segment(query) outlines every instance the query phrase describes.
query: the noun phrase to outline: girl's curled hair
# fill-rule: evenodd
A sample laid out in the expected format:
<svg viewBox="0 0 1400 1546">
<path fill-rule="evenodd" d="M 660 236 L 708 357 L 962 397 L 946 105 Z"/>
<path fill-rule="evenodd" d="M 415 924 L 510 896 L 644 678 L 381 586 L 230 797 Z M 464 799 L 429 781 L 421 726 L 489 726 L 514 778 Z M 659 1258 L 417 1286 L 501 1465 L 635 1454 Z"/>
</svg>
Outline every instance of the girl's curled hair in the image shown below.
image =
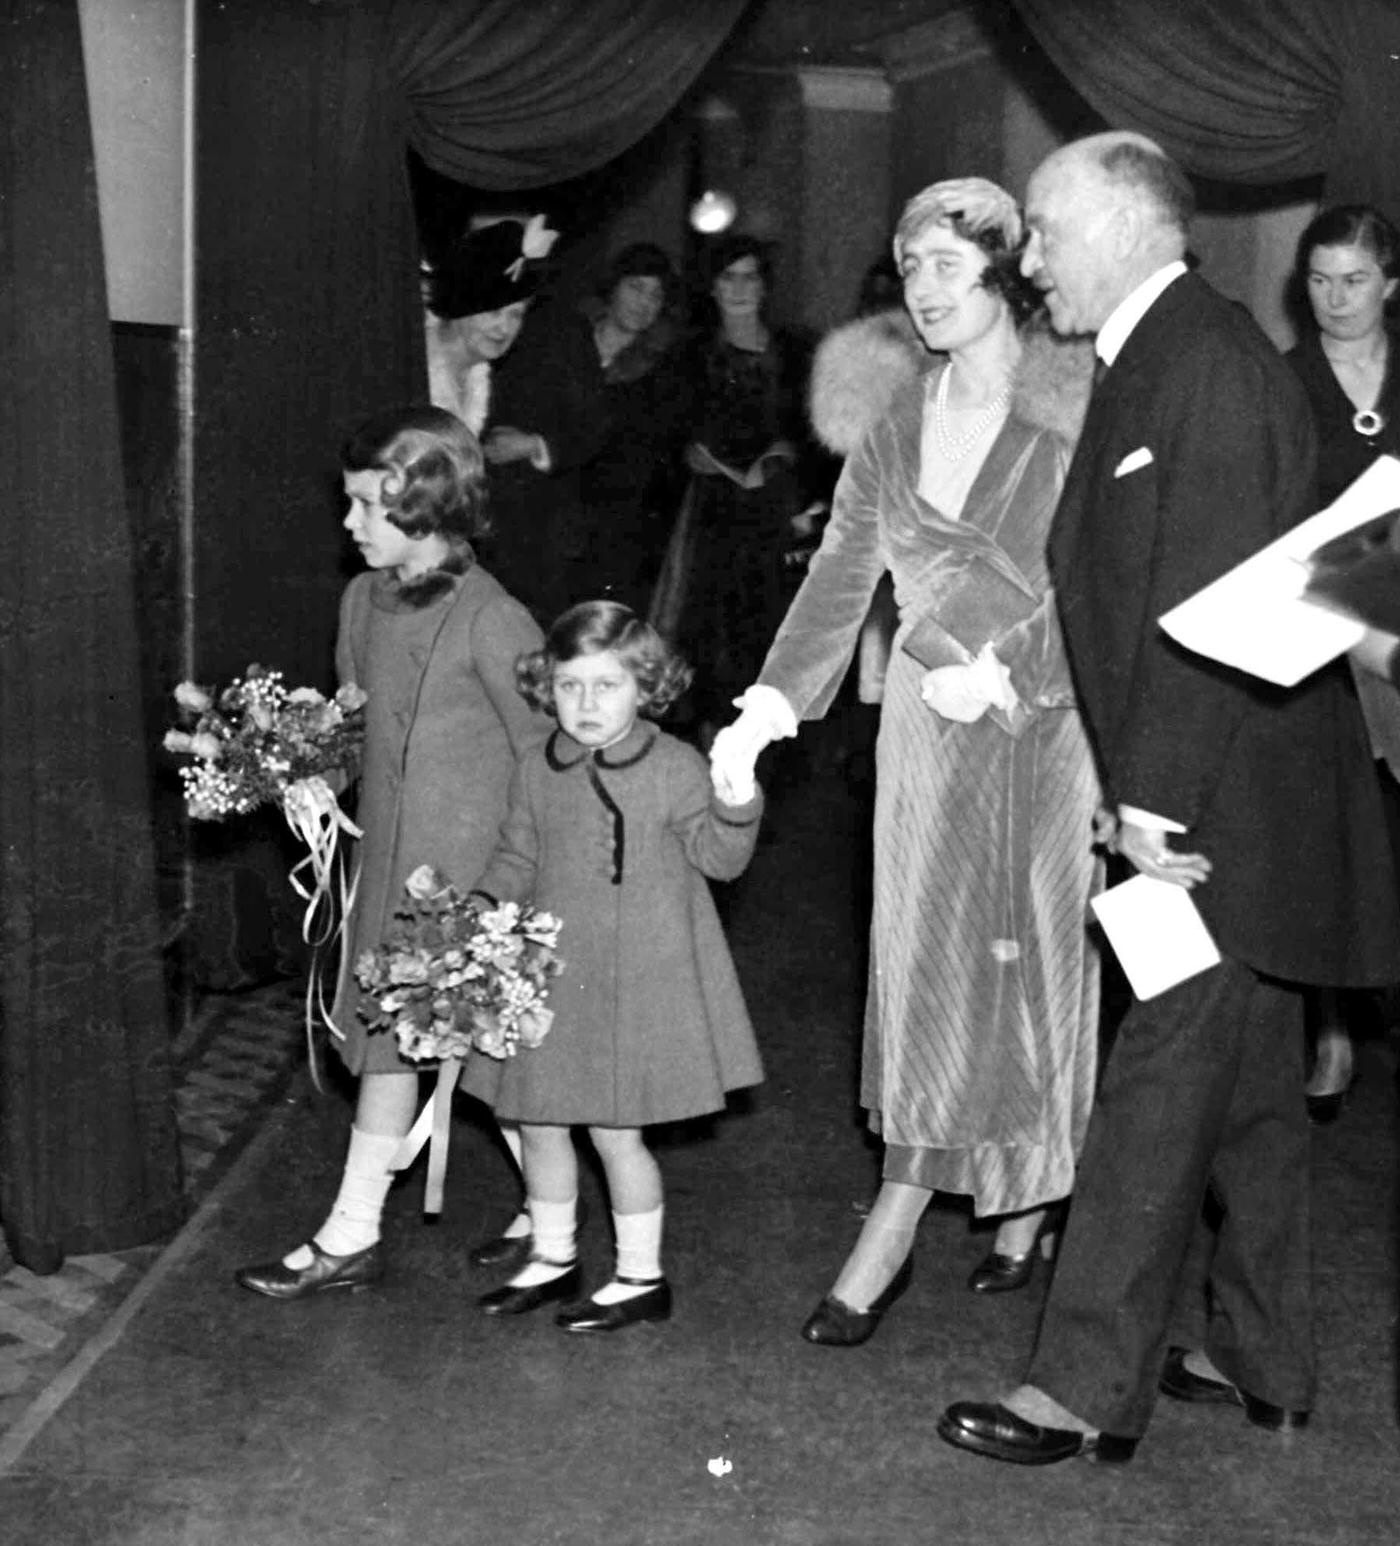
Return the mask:
<svg viewBox="0 0 1400 1546">
<path fill-rule="evenodd" d="M 687 689 L 694 673 L 658 632 L 628 606 L 613 601 L 598 600 L 578 603 L 559 616 L 548 631 L 543 649 L 520 656 L 516 666 L 518 689 L 530 704 L 554 714 L 553 679 L 556 666 L 582 656 L 614 651 L 640 687 L 639 713 L 658 719 Z"/>
<path fill-rule="evenodd" d="M 441 534 L 458 553 L 487 530 L 484 463 L 478 438 L 454 413 L 422 403 L 384 410 L 361 423 L 342 448 L 341 461 L 344 472 L 384 471 L 382 498 L 389 520 L 412 538 Z"/>
</svg>

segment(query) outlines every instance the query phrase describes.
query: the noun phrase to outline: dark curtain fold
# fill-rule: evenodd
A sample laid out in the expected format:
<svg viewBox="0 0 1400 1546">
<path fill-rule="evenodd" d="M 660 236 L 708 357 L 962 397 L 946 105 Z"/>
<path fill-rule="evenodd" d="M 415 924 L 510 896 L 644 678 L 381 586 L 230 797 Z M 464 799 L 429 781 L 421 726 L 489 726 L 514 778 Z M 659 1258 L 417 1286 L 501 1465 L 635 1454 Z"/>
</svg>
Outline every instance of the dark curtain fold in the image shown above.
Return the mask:
<svg viewBox="0 0 1400 1546">
<path fill-rule="evenodd" d="M 389 30 L 396 43 L 392 72 L 410 110 L 409 131 L 412 144 L 434 170 L 483 190 L 522 190 L 562 181 L 604 165 L 637 141 L 675 105 L 741 15 L 747 0 L 710 0 L 704 5 L 679 6 L 672 0 L 542 0 L 526 7 L 515 0 L 486 0 L 447 8 L 434 0 L 394 0 Z"/>
<path fill-rule="evenodd" d="M 67 1254 L 126 1248 L 169 1232 L 183 1217 L 149 811 L 149 771 L 142 724 L 130 537 L 121 471 L 111 343 L 77 0 L 12 0 L 0 10 L 0 354 L 8 385 L 0 395 L 0 457 L 5 468 L 6 506 L 0 588 L 0 1217 L 14 1259 L 38 1272 L 55 1271 Z"/>
<path fill-rule="evenodd" d="M 1390 0 L 1175 0 L 1169 7 L 1158 0 L 1014 0 L 1043 49 L 1079 92 L 1113 127 L 1134 129 L 1155 138 L 1191 172 L 1224 182 L 1269 185 L 1322 176 L 1328 201 L 1361 200 L 1400 214 L 1400 6 Z"/>
<path fill-rule="evenodd" d="M 409 139 L 434 168 L 483 190 L 524 190 L 596 169 L 640 138 L 671 109 L 736 20 L 745 0 L 682 7 L 667 0 L 343 0 L 255 6 L 199 0 L 195 494 L 195 669 L 201 680 L 223 680 L 255 661 L 283 669 L 291 680 L 323 684 L 329 676 L 337 597 L 346 577 L 338 488 L 338 446 L 352 421 L 383 405 L 426 397 L 415 233 L 407 166 Z M 190 958 L 195 978 L 208 987 L 234 987 L 294 963 L 296 937 L 278 823 L 198 831 Z"/>
</svg>

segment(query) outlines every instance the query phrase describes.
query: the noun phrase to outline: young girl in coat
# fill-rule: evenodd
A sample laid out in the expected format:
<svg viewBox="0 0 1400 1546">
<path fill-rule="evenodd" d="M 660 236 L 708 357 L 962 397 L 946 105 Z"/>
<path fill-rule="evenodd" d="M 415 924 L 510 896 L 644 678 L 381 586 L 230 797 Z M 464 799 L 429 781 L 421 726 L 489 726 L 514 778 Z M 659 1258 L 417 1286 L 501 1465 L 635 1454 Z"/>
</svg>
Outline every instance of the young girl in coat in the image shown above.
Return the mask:
<svg viewBox="0 0 1400 1546">
<path fill-rule="evenodd" d="M 549 721 L 523 701 L 516 688 L 515 661 L 542 641 L 528 611 L 475 563 L 472 542 L 484 530 L 484 465 L 477 439 L 454 414 L 433 406 L 389 410 L 365 423 L 348 442 L 341 457 L 349 509 L 344 523 L 369 569 L 351 581 L 342 598 L 337 653 L 338 678 L 366 690 L 366 735 L 356 817 L 364 833 L 344 955 L 347 965 L 384 938 L 412 870 L 429 863 L 463 891 L 475 884 L 495 848 L 517 756 L 547 733 Z M 380 1216 L 393 1175 L 388 1165 L 410 1127 L 418 1100 L 420 1067 L 401 1058 L 393 1035 L 368 1033 L 357 1012 L 359 990 L 347 969 L 331 1016 L 340 1034 L 334 1045 L 360 1085 L 343 1180 L 329 1215 L 310 1240 L 281 1259 L 239 1270 L 240 1285 L 278 1300 L 367 1286 L 381 1277 Z"/>
<path fill-rule="evenodd" d="M 663 712 L 689 682 L 689 672 L 649 625 L 620 603 L 596 600 L 571 607 L 551 627 L 544 648 L 519 662 L 521 691 L 560 721 L 549 740 L 526 753 L 517 769 L 499 848 L 477 887 L 494 900 L 530 901 L 562 919 L 559 951 L 565 966 L 551 988 L 552 1028 L 541 1044 L 499 1064 L 474 1054 L 463 1083 L 493 1106 L 499 1121 L 520 1124 L 534 1253 L 506 1284 L 479 1301 L 487 1315 L 519 1314 L 553 1301 L 568 1301 L 555 1320 L 569 1332 L 604 1332 L 671 1314 L 671 1292 L 660 1263 L 664 1195 L 658 1166 L 644 1140 L 645 1127 L 723 1109 L 726 1091 L 756 1084 L 763 1076 L 753 1031 L 705 878 L 736 878 L 752 857 L 763 803 L 756 785 L 730 792 L 734 803 L 720 804 L 701 756 L 645 719 Z M 616 1272 L 609 1282 L 579 1302 L 580 1271 L 576 1261 L 577 1161 L 570 1128 L 585 1124 L 604 1167 L 616 1238 Z"/>
</svg>

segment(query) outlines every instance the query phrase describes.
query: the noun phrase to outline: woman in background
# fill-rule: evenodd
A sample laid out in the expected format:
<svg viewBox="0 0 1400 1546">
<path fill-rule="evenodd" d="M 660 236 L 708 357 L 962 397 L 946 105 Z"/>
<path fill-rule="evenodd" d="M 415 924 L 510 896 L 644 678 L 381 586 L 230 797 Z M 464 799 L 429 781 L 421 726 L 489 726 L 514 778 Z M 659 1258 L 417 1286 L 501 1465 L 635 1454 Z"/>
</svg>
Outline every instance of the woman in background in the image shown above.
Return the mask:
<svg viewBox="0 0 1400 1546">
<path fill-rule="evenodd" d="M 585 578 L 575 587 L 580 595 L 611 597 L 646 613 L 680 492 L 679 457 L 685 434 L 685 395 L 676 310 L 679 281 L 667 252 L 652 243 L 636 243 L 621 250 L 612 260 L 598 294 L 583 306 L 603 372 L 609 430 L 601 448 L 582 470 L 582 494 L 590 546 L 582 561 Z"/>
<path fill-rule="evenodd" d="M 1318 494 L 1321 508 L 1331 504 L 1380 454 L 1400 455 L 1400 375 L 1391 323 L 1400 276 L 1400 234 L 1384 214 L 1366 205 L 1344 205 L 1321 211 L 1304 231 L 1298 244 L 1295 284 L 1307 297 L 1310 326 L 1288 358 L 1308 391 L 1319 433 Z M 1313 1064 L 1305 1091 L 1313 1122 L 1328 1123 L 1341 1114 L 1353 1079 L 1354 1057 L 1347 1010 L 1363 1003 L 1365 996 L 1320 989 L 1312 1001 L 1317 1023 Z M 1391 684 L 1363 671 L 1356 680 L 1376 756 L 1390 765 L 1380 772 L 1393 833 L 1400 829 L 1400 794 L 1394 784 L 1400 765 L 1400 703 Z"/>
<path fill-rule="evenodd" d="M 691 478 L 668 552 L 653 611 L 653 622 L 698 664 L 693 697 L 703 741 L 727 715 L 730 702 L 754 677 L 768 643 L 791 598 L 792 584 L 785 559 L 799 528 L 794 526 L 817 494 L 826 468 L 808 438 L 804 405 L 811 348 L 799 335 L 771 324 L 765 315 L 772 274 L 764 245 L 749 235 L 721 237 L 705 257 L 705 269 L 716 314 L 715 327 L 694 341 L 688 359 L 691 408 L 685 461 Z"/>
</svg>

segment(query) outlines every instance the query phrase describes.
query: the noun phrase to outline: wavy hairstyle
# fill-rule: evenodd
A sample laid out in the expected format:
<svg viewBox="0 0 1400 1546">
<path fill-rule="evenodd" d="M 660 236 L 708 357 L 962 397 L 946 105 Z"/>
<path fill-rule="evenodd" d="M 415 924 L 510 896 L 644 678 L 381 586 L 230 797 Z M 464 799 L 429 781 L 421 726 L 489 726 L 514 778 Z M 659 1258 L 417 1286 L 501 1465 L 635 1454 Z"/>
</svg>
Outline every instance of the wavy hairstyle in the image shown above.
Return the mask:
<svg viewBox="0 0 1400 1546">
<path fill-rule="evenodd" d="M 389 520 L 409 537 L 442 536 L 456 556 L 470 551 L 470 544 L 490 529 L 486 514 L 486 482 L 482 452 L 476 436 L 456 415 L 435 406 L 414 404 L 381 411 L 362 422 L 342 447 L 341 464 L 346 473 L 371 470 L 385 473 L 381 497 Z"/>
<path fill-rule="evenodd" d="M 548 631 L 543 649 L 522 655 L 516 662 L 517 685 L 523 697 L 534 706 L 554 715 L 553 680 L 556 666 L 582 656 L 614 651 L 640 688 L 639 714 L 652 718 L 661 717 L 688 687 L 694 672 L 649 623 L 624 604 L 606 600 L 579 602 L 558 617 Z"/>
<path fill-rule="evenodd" d="M 918 238 L 930 225 L 939 224 L 978 248 L 988 260 L 979 281 L 982 288 L 1006 301 L 1014 322 L 1021 325 L 1042 307 L 1043 299 L 1038 289 L 1021 274 L 1020 263 L 1026 240 L 1018 217 L 1010 229 L 1002 222 L 992 221 L 978 226 L 947 208 L 940 191 L 946 184 L 934 184 L 911 197 L 902 210 L 892 241 L 896 266 L 902 261 L 904 246 Z"/>
</svg>

